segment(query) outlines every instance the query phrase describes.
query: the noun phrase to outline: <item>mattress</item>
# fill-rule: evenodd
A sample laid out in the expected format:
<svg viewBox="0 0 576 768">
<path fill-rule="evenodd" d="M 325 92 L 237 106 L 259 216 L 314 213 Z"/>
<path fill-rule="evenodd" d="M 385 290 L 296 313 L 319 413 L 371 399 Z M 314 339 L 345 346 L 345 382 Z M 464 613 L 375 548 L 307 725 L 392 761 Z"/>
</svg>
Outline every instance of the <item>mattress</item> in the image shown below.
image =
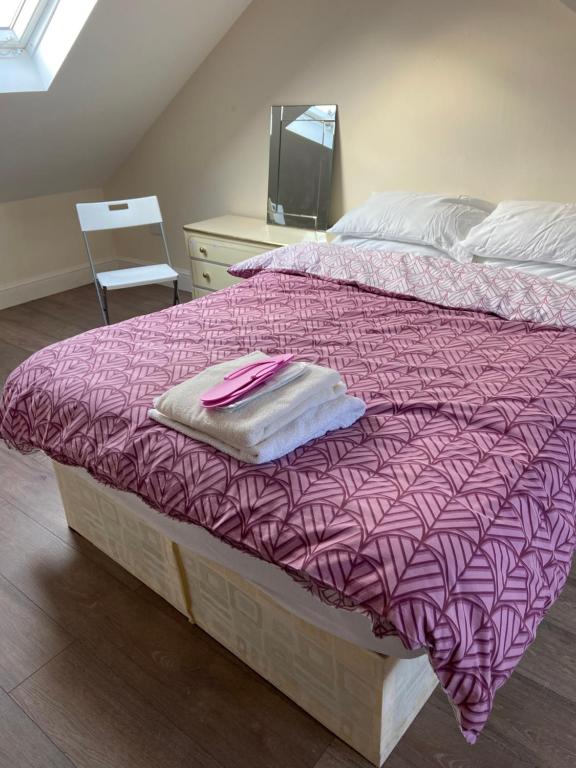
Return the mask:
<svg viewBox="0 0 576 768">
<path fill-rule="evenodd" d="M 369 618 L 359 613 L 335 608 L 320 601 L 279 568 L 233 548 L 198 526 L 161 515 L 132 494 L 114 489 L 97 482 L 83 469 L 69 466 L 69 470 L 106 497 L 118 500 L 142 521 L 172 541 L 196 554 L 232 570 L 257 586 L 278 604 L 300 618 L 321 629 L 367 650 L 398 658 L 413 658 L 425 654 L 425 649 L 413 651 L 405 649 L 399 638 L 392 636 L 377 639 L 372 632 Z"/>
</svg>

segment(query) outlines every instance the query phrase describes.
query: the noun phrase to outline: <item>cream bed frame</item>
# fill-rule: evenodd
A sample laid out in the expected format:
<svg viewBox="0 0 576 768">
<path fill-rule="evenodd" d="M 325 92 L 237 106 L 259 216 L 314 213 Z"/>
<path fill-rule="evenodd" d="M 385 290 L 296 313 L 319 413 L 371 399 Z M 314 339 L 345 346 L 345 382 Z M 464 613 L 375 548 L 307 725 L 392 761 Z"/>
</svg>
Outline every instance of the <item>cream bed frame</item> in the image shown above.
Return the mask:
<svg viewBox="0 0 576 768">
<path fill-rule="evenodd" d="M 249 581 L 234 572 L 188 551 L 146 524 L 127 507 L 120 495 L 103 494 L 94 480 L 79 478 L 77 473 L 63 465 L 53 463 L 69 525 L 152 589 L 348 744 L 378 767 L 385 761 L 435 688 L 437 680 L 425 655 L 412 659 L 398 659 L 365 650 L 309 624 L 280 606 Z"/>
</svg>

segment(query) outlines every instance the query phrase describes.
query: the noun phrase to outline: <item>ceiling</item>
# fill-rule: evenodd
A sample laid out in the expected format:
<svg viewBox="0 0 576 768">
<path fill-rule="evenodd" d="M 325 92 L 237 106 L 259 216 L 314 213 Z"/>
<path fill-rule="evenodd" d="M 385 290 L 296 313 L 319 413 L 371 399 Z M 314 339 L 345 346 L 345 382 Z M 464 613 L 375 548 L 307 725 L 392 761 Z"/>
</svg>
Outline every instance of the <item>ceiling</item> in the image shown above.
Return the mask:
<svg viewBox="0 0 576 768">
<path fill-rule="evenodd" d="M 152 123 L 239 16 L 251 0 L 100 0 L 48 92 L 0 94 L 0 202 L 101 186 L 129 153 Z"/>
</svg>

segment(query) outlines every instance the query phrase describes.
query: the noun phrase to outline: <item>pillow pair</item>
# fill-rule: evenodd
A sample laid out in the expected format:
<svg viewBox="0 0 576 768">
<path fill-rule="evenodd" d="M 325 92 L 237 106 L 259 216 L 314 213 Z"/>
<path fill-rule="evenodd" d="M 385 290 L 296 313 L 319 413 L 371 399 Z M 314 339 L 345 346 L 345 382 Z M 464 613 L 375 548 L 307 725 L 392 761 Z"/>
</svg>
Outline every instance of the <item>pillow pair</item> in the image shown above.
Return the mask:
<svg viewBox="0 0 576 768">
<path fill-rule="evenodd" d="M 476 257 L 485 261 L 526 262 L 537 264 L 562 264 L 576 267 L 576 205 L 548 202 L 524 201 L 505 201 L 496 206 L 486 201 L 464 196 L 454 197 L 404 192 L 391 192 L 376 195 L 361 206 L 342 217 L 329 231 L 339 235 L 339 241 L 374 248 L 378 242 L 388 250 L 409 250 L 413 252 L 450 256 L 458 261 L 469 262 Z"/>
<path fill-rule="evenodd" d="M 361 247 L 377 247 L 379 242 L 389 250 L 406 250 L 412 252 L 449 256 L 459 261 L 471 261 L 471 256 L 461 245 L 472 228 L 478 225 L 496 208 L 489 202 L 465 196 L 451 196 L 406 192 L 387 192 L 373 196 L 361 206 L 344 215 L 328 232 L 339 235 L 338 241 Z"/>
</svg>

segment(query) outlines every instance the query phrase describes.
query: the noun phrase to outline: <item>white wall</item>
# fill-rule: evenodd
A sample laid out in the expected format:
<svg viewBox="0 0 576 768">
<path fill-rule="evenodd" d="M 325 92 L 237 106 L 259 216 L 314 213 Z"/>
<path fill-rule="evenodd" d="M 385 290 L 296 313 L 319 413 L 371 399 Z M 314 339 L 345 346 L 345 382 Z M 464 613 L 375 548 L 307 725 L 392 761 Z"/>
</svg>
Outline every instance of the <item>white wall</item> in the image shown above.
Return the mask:
<svg viewBox="0 0 576 768">
<path fill-rule="evenodd" d="M 31 300 L 90 282 L 91 277 L 75 209 L 75 202 L 88 202 L 102 199 L 102 190 L 92 189 L 0 204 L 0 308 Z M 98 233 L 94 236 L 94 253 L 99 261 L 116 263 L 115 244 L 109 233 Z"/>
<path fill-rule="evenodd" d="M 397 188 L 468 193 L 490 198 L 521 197 L 576 200 L 576 102 L 573 83 L 576 70 L 576 15 L 557 0 L 309 0 L 254 0 L 188 82 L 104 188 L 109 197 L 158 193 L 167 220 L 169 238 L 180 268 L 186 267 L 181 224 L 229 212 L 264 217 L 267 185 L 269 106 L 276 103 L 338 103 L 340 111 L 332 219 L 376 190 Z M 141 242 L 131 256 L 147 254 L 147 245 Z"/>
</svg>

